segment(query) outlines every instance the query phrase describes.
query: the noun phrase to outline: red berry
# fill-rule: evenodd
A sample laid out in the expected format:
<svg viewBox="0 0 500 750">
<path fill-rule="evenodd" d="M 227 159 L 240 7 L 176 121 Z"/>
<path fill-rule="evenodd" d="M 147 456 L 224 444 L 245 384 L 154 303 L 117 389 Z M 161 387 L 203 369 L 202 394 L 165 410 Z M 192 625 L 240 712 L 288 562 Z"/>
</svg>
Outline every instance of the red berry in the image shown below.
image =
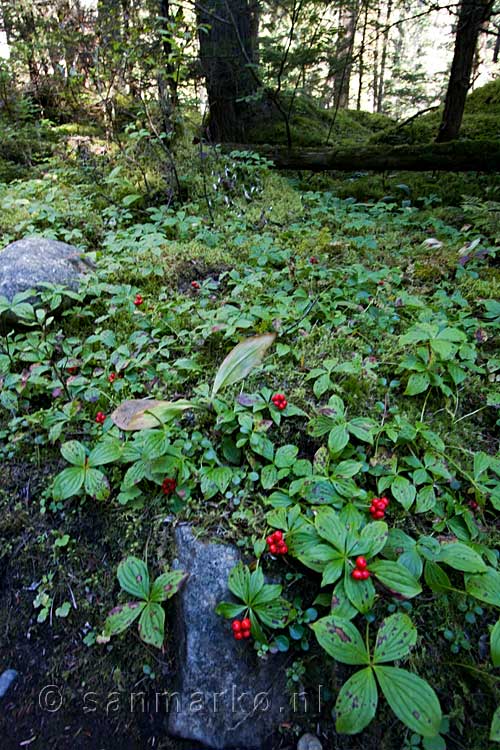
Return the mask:
<svg viewBox="0 0 500 750">
<path fill-rule="evenodd" d="M 365 580 L 369 578 L 371 574 L 367 569 L 365 569 L 360 571 L 361 574 L 360 578 L 361 580 Z"/>
<path fill-rule="evenodd" d="M 165 495 L 169 495 L 173 493 L 175 490 L 177 486 L 176 480 L 172 478 L 165 478 L 163 481 L 162 486 L 162 490 Z"/>
<path fill-rule="evenodd" d="M 78 366 L 68 366 L 67 369 L 68 373 L 72 375 L 76 374 L 78 371 Z"/>
<path fill-rule="evenodd" d="M 356 580 L 361 580 L 363 577 L 363 573 L 365 572 L 356 568 L 351 572 L 351 577 Z"/>
<path fill-rule="evenodd" d="M 199 282 L 198 282 L 194 280 L 194 281 L 191 282 L 191 286 L 192 288 L 197 290 L 200 289 L 200 285 Z"/>
<path fill-rule="evenodd" d="M 477 510 L 479 508 L 479 504 L 475 500 L 471 500 L 469 503 L 469 507 L 473 510 Z"/>
<path fill-rule="evenodd" d="M 278 530 L 274 532 L 272 536 L 275 542 L 278 543 L 282 541 L 283 539 L 283 532 L 279 530 Z"/>
<path fill-rule="evenodd" d="M 380 510 L 376 510 L 372 515 L 375 520 L 379 520 L 384 518 L 385 515 L 384 511 Z"/>
<path fill-rule="evenodd" d="M 241 630 L 242 628 L 242 623 L 238 620 L 234 620 L 231 625 L 232 630 L 235 632 L 237 632 Z"/>
<path fill-rule="evenodd" d="M 271 544 L 269 548 L 270 553 L 275 555 L 276 554 L 277 554 L 278 549 L 276 545 L 275 544 Z"/>
<path fill-rule="evenodd" d="M 388 498 L 384 496 L 385 497 L 380 498 L 380 501 L 383 502 L 385 507 L 387 507 L 389 504 L 389 500 Z"/>
<path fill-rule="evenodd" d="M 241 629 L 246 631 L 251 629 L 251 622 L 249 618 L 244 618 L 241 622 Z"/>
<path fill-rule="evenodd" d="M 234 637 L 236 640 L 240 640 L 243 639 L 244 636 L 242 631 L 238 631 L 234 633 Z"/>
<path fill-rule="evenodd" d="M 102 425 L 105 421 L 106 420 L 106 416 L 103 412 L 99 411 L 96 416 L 95 418 L 95 422 Z"/>
<path fill-rule="evenodd" d="M 243 638 L 250 638 L 251 634 L 251 631 L 249 630 L 244 630 L 246 631 L 242 631 Z"/>
<path fill-rule="evenodd" d="M 367 563 L 366 558 L 362 556 L 358 556 L 355 561 L 357 569 L 366 569 L 367 565 Z"/>
<path fill-rule="evenodd" d="M 288 553 L 288 548 L 286 544 L 282 544 L 279 548 L 279 554 L 284 555 Z"/>
<path fill-rule="evenodd" d="M 288 402 L 287 401 L 284 395 L 285 394 L 277 393 L 272 396 L 272 402 L 275 406 L 277 408 L 280 410 L 284 410 L 286 407 Z"/>
<path fill-rule="evenodd" d="M 143 304 L 143 297 L 139 294 L 137 294 L 134 300 L 134 305 L 139 306 Z"/>
<path fill-rule="evenodd" d="M 113 372 L 108 377 L 108 381 L 111 383 L 113 383 L 115 380 L 117 376 L 117 374 Z"/>
<path fill-rule="evenodd" d="M 272 535 L 271 535 L 267 537 L 266 540 L 267 545 L 270 546 L 274 544 L 274 539 Z"/>
<path fill-rule="evenodd" d="M 313 264 L 317 264 L 319 262 L 317 258 L 315 256 L 311 256 L 309 259 L 310 263 Z"/>
</svg>

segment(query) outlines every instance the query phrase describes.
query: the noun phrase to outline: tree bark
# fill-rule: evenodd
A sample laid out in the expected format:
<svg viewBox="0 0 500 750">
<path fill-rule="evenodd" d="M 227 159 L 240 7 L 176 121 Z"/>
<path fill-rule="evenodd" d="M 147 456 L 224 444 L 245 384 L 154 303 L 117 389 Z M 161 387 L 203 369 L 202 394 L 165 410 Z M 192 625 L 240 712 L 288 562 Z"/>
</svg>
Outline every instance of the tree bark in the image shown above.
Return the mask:
<svg viewBox="0 0 500 750">
<path fill-rule="evenodd" d="M 335 109 L 343 109 L 347 108 L 349 103 L 350 83 L 352 68 L 352 54 L 358 18 L 358 2 L 353 3 L 341 8 L 339 21 L 340 31 L 340 37 L 337 47 L 337 52 L 334 64 L 335 70 L 333 76 L 333 103 Z"/>
<path fill-rule="evenodd" d="M 457 141 L 448 143 L 411 146 L 371 146 L 342 149 L 319 150 L 307 149 L 289 150 L 285 147 L 247 144 L 226 144 L 223 150 L 227 152 L 234 150 L 253 151 L 273 161 L 276 168 L 284 170 L 306 170 L 315 172 L 328 171 L 359 171 L 363 170 L 384 171 L 392 170 L 413 171 L 437 171 L 441 170 L 454 172 L 471 171 L 500 171 L 500 142 L 478 140 L 476 141 Z"/>
<path fill-rule="evenodd" d="M 482 26 L 489 18 L 492 12 L 493 0 L 462 0 L 459 13 L 454 52 L 443 115 L 436 141 L 445 142 L 457 138 L 460 130 L 467 94 L 470 84 L 474 58 L 479 34 Z"/>
<path fill-rule="evenodd" d="M 259 85 L 257 77 L 251 70 L 258 60 L 257 35 L 258 24 L 256 3 L 252 0 L 201 0 L 197 7 L 197 19 L 199 27 L 200 61 L 206 84 L 209 107 L 209 121 L 208 130 L 211 140 L 218 142 L 223 142 L 245 138 L 245 121 L 253 106 L 243 99 L 256 95 Z"/>
</svg>

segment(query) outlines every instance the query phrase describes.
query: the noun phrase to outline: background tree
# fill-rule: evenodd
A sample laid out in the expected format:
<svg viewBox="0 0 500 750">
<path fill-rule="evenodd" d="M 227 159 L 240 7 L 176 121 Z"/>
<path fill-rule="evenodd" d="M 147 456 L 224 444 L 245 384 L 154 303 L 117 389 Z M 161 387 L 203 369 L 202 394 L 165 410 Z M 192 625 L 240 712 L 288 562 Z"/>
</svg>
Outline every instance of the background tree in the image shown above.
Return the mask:
<svg viewBox="0 0 500 750">
<path fill-rule="evenodd" d="M 470 86 L 472 69 L 480 31 L 484 23 L 490 18 L 493 7 L 493 0 L 462 0 L 459 11 L 456 34 L 454 52 L 449 81 L 445 101 L 443 114 L 437 138 L 438 142 L 450 141 L 458 137 L 462 121 L 467 93 Z"/>
</svg>

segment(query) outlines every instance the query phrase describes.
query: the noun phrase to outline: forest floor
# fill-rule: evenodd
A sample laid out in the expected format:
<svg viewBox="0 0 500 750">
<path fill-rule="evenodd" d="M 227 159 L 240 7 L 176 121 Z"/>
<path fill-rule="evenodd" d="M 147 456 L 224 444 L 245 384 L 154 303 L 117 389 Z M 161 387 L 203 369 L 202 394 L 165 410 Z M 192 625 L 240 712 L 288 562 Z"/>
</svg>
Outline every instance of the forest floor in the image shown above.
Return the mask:
<svg viewBox="0 0 500 750">
<path fill-rule="evenodd" d="M 164 650 L 143 644 L 134 628 L 102 645 L 97 639 L 119 595 L 115 569 L 126 555 L 147 556 L 156 576 L 172 560 L 172 526 L 187 519 L 221 542 L 235 541 L 250 560 L 268 528 L 267 514 L 300 503 L 305 514 L 314 502 L 363 503 L 370 494 L 387 492 L 391 497 L 390 526 L 410 538 L 458 539 L 471 546 L 495 571 L 498 566 L 498 448 L 500 360 L 498 356 L 500 273 L 498 265 L 499 203 L 494 178 L 483 175 L 281 176 L 256 158 L 212 155 L 198 162 L 196 150 L 184 154 L 183 186 L 190 202 L 167 207 L 164 194 L 144 191 L 141 178 L 145 165 L 119 154 L 111 158 L 99 140 L 89 137 L 77 152 L 62 138 L 55 154 L 17 181 L 0 184 L 2 244 L 34 233 L 69 242 L 88 250 L 97 266 L 62 315 L 49 315 L 60 303 L 59 292 L 44 291 L 42 305 L 47 312 L 25 331 L 0 338 L 0 669 L 15 668 L 20 676 L 0 705 L 0 748 L 110 750 L 114 748 L 194 748 L 165 736 L 165 714 L 147 700 L 173 681 L 176 651 L 168 626 Z M 499 696 L 487 646 L 496 606 L 463 592 L 463 569 L 449 571 L 454 589 L 425 591 L 414 600 L 378 596 L 367 623 L 398 610 L 410 614 L 420 636 L 410 664 L 437 692 L 445 718 L 441 731 L 449 750 L 490 750 L 489 725 Z M 245 337 L 270 331 L 279 334 L 261 366 L 220 398 L 215 414 L 188 415 L 169 426 L 169 440 L 182 454 L 127 481 L 127 472 L 145 458 L 137 437 L 134 456 L 101 466 L 108 490 L 100 501 L 82 490 L 67 498 L 54 491 L 54 478 L 68 466 L 60 446 L 73 439 L 87 447 L 120 436 L 108 415 L 126 398 L 207 398 L 213 377 L 228 351 Z M 359 736 L 336 735 L 330 713 L 341 682 L 327 670 L 332 689 L 325 709 L 306 726 L 277 727 L 275 748 L 292 748 L 305 728 L 318 733 L 327 748 L 429 748 L 382 703 L 375 721 Z M 286 582 L 287 596 L 306 610 L 320 593 L 319 576 L 311 575 L 311 601 L 304 594 L 305 567 L 293 558 L 264 563 Z M 288 637 L 296 674 L 313 682 L 324 658 L 311 633 L 303 628 L 297 639 Z M 348 441 L 340 445 L 321 423 L 321 412 L 342 401 Z M 330 500 L 319 499 L 305 479 L 317 472 L 318 450 L 328 448 L 324 473 L 334 490 Z M 178 478 L 175 494 L 162 494 L 162 478 L 168 470 Z M 289 406 L 279 414 L 269 400 L 274 392 L 285 393 Z M 278 447 L 292 446 L 293 461 L 275 465 Z M 430 343 L 440 332 L 453 330 L 440 348 Z M 105 425 L 95 424 L 98 411 L 106 415 Z M 420 558 L 410 566 L 423 576 Z M 321 598 L 315 606 L 326 615 Z"/>
</svg>

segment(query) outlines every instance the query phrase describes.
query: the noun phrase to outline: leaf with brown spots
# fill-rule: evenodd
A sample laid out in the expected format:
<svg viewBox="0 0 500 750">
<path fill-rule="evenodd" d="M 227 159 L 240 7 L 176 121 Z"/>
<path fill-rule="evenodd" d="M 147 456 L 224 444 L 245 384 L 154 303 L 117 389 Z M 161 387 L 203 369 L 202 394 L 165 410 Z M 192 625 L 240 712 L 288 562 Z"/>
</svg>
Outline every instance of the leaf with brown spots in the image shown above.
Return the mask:
<svg viewBox="0 0 500 750">
<path fill-rule="evenodd" d="M 415 627 L 410 619 L 407 615 L 398 613 L 390 616 L 384 619 L 378 631 L 373 659 L 374 663 L 388 662 L 400 659 L 408 654 L 411 646 L 415 645 L 417 637 L 417 632 Z"/>
<path fill-rule="evenodd" d="M 127 592 L 144 600 L 147 600 L 149 596 L 150 582 L 149 575 L 147 567 L 143 561 L 135 557 L 130 556 L 119 564 L 117 574 L 118 579 L 121 586 Z"/>
<path fill-rule="evenodd" d="M 156 603 L 150 602 L 144 608 L 139 623 L 139 633 L 142 640 L 146 643 L 154 646 L 159 649 L 162 647 L 164 639 L 164 633 L 165 613 L 162 606 Z"/>
<path fill-rule="evenodd" d="M 417 675 L 399 668 L 384 666 L 375 666 L 374 670 L 383 693 L 391 708 L 399 719 L 413 731 L 425 737 L 434 737 L 439 733 L 442 717 L 439 701 L 434 691 L 428 683 Z"/>
<path fill-rule="evenodd" d="M 369 667 L 357 672 L 344 684 L 338 695 L 335 707 L 336 717 L 336 731 L 342 734 L 355 734 L 362 731 L 374 718 L 378 702 L 378 694 L 376 682 L 371 668 Z"/>
<path fill-rule="evenodd" d="M 366 647 L 360 634 L 356 627 L 349 621 L 330 615 L 319 620 L 311 626 L 318 641 L 328 654 L 338 661 L 348 664 L 369 664 L 369 656 Z"/>
</svg>

